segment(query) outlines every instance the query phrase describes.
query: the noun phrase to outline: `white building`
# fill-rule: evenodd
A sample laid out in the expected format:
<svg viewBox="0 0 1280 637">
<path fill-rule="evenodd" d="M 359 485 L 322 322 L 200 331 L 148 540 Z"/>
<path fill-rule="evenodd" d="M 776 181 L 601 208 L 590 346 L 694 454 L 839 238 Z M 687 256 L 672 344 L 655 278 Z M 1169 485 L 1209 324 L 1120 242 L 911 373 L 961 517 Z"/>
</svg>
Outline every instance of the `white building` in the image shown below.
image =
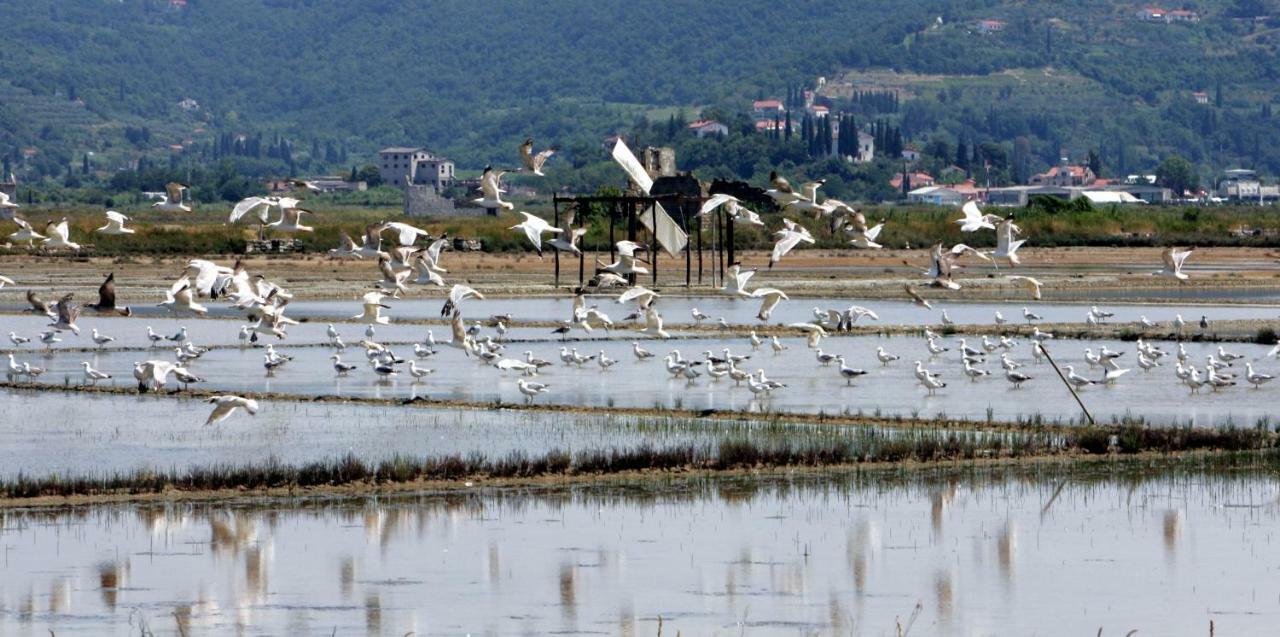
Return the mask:
<svg viewBox="0 0 1280 637">
<path fill-rule="evenodd" d="M 379 171 L 384 183 L 399 187 L 410 185 L 431 185 L 438 192 L 451 185 L 455 181 L 454 164 L 451 160 L 433 154 L 424 148 L 418 147 L 389 147 L 379 151 Z"/>
</svg>

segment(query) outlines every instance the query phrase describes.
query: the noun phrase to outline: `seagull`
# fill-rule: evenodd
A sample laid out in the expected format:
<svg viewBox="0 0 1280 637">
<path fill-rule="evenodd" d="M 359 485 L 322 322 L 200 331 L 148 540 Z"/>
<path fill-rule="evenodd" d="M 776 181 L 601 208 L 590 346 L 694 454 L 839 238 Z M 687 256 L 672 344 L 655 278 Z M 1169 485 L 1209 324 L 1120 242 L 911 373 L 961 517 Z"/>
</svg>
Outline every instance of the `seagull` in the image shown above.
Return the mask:
<svg viewBox="0 0 1280 637">
<path fill-rule="evenodd" d="M 1013 239 L 1014 234 L 1020 234 L 1021 230 L 1014 224 L 1011 216 L 1002 220 L 997 230 L 997 248 L 991 255 L 997 258 L 1007 258 L 1012 266 L 1018 266 L 1020 262 L 1016 252 L 1026 241 Z"/>
<path fill-rule="evenodd" d="M 72 294 L 66 294 L 60 299 L 56 305 L 57 319 L 49 325 L 58 331 L 71 331 L 78 336 L 80 329 L 75 323 L 80 313 L 80 306 L 72 302 Z"/>
<path fill-rule="evenodd" d="M 868 373 L 865 370 L 848 367 L 846 363 L 843 355 L 839 355 L 835 358 L 840 364 L 839 374 L 847 380 L 847 385 L 851 385 L 853 379 Z"/>
<path fill-rule="evenodd" d="M 334 354 L 329 357 L 333 362 L 333 367 L 338 376 L 346 376 L 351 371 L 358 369 L 358 365 L 343 363 L 339 354 Z"/>
<path fill-rule="evenodd" d="M 756 269 L 743 270 L 740 264 L 735 263 L 730 266 L 728 270 L 728 275 L 725 279 L 724 286 L 719 290 L 725 294 L 737 297 L 750 297 L 751 293 L 746 290 L 746 286 L 748 282 L 756 272 Z"/>
<path fill-rule="evenodd" d="M 300 222 L 302 214 L 313 214 L 308 210 L 294 206 L 285 206 L 281 205 L 281 217 L 277 220 L 271 223 L 267 224 L 267 227 L 279 232 L 313 232 L 315 228 L 303 225 Z"/>
<path fill-rule="evenodd" d="M 30 342 L 30 338 L 20 336 L 15 333 L 12 330 L 9 334 L 9 340 L 16 346 L 20 346 Z"/>
<path fill-rule="evenodd" d="M 435 370 L 427 368 L 420 368 L 416 366 L 416 361 L 410 360 L 408 363 L 409 374 L 413 377 L 415 382 L 435 372 Z"/>
<path fill-rule="evenodd" d="M 166 293 L 166 300 L 157 306 L 163 307 L 173 314 L 192 313 L 202 316 L 207 313 L 207 307 L 194 301 L 194 296 L 189 277 L 183 275 Z"/>
<path fill-rule="evenodd" d="M 633 353 L 637 359 L 643 361 L 654 357 L 653 353 L 641 347 L 638 341 L 632 341 L 632 347 Z"/>
<path fill-rule="evenodd" d="M 691 315 L 695 322 L 699 323 L 710 318 L 710 316 L 700 311 L 696 306 L 691 309 Z"/>
<path fill-rule="evenodd" d="M 1245 377 L 1246 381 L 1253 385 L 1255 389 L 1268 382 L 1274 380 L 1275 376 L 1265 373 L 1255 372 L 1252 367 L 1252 363 L 1246 363 L 1246 373 Z"/>
<path fill-rule="evenodd" d="M 1203 330 L 1207 330 L 1209 327 L 1209 322 L 1206 315 L 1202 315 L 1199 322 L 1199 327 Z"/>
<path fill-rule="evenodd" d="M 1089 313 L 1091 316 L 1095 317 L 1098 322 L 1103 322 L 1107 319 L 1113 317 L 1115 313 L 1101 310 L 1096 306 L 1091 306 Z"/>
<path fill-rule="evenodd" d="M 454 313 L 463 300 L 471 298 L 483 300 L 485 297 L 480 293 L 474 289 L 466 285 L 460 284 L 455 284 L 451 289 L 448 298 L 442 308 L 441 313 L 441 317 L 447 317 Z"/>
<path fill-rule="evenodd" d="M 949 316 L 945 307 L 942 311 L 940 319 L 942 325 L 950 326 L 955 324 L 954 322 Z"/>
<path fill-rule="evenodd" d="M 558 232 L 546 242 L 553 248 L 560 251 L 569 252 L 576 255 L 582 255 L 581 250 L 578 245 L 579 239 L 589 231 L 586 226 L 574 228 L 576 209 L 570 208 L 566 212 Z"/>
<path fill-rule="evenodd" d="M 83 370 L 83 374 L 85 381 L 91 384 L 95 384 L 100 380 L 108 380 L 112 378 L 110 374 L 102 372 L 93 368 L 89 362 L 85 361 L 81 363 Z"/>
<path fill-rule="evenodd" d="M 1007 320 L 1003 316 L 1000 311 L 996 310 L 994 314 L 994 322 L 998 325 L 1003 325 L 1007 323 Z"/>
<path fill-rule="evenodd" d="M 112 210 L 108 210 L 105 214 L 107 220 L 106 225 L 96 229 L 95 232 L 107 235 L 121 235 L 136 234 L 134 229 L 123 227 L 125 223 L 131 219 L 127 216 Z"/>
<path fill-rule="evenodd" d="M 1186 260 L 1193 252 L 1195 248 L 1189 248 L 1184 250 L 1168 247 L 1162 253 L 1162 259 L 1164 263 L 1164 267 L 1153 274 L 1168 277 L 1181 281 L 1189 279 L 1189 276 L 1183 273 L 1182 269 Z"/>
<path fill-rule="evenodd" d="M 1140 315 L 1139 322 L 1141 326 L 1147 329 L 1151 329 L 1157 327 L 1157 325 L 1155 322 L 1151 321 L 1144 315 Z"/>
<path fill-rule="evenodd" d="M 98 292 L 98 303 L 84 306 L 82 307 L 93 310 L 100 313 L 114 313 L 123 316 L 132 316 L 132 310 L 127 306 L 122 307 L 117 305 L 114 277 L 114 273 L 109 273 L 99 287 Z"/>
<path fill-rule="evenodd" d="M 515 204 L 502 200 L 501 195 L 505 191 L 500 188 L 500 178 L 507 171 L 501 170 L 496 171 L 490 166 L 486 166 L 481 177 L 481 185 L 482 197 L 474 200 L 480 207 L 492 209 L 513 209 Z"/>
<path fill-rule="evenodd" d="M 1023 383 L 1033 379 L 1031 376 L 1013 369 L 1006 369 L 1005 376 L 1008 381 L 1013 384 L 1014 389 L 1019 389 Z"/>
<path fill-rule="evenodd" d="M 165 185 L 165 192 L 163 198 L 152 206 L 160 211 L 180 212 L 190 212 L 192 208 L 182 203 L 183 197 L 183 191 L 189 189 L 188 185 L 177 182 L 170 182 Z"/>
<path fill-rule="evenodd" d="M 606 357 L 604 352 L 602 349 L 597 356 L 596 359 L 599 366 L 602 370 L 606 370 L 617 363 L 617 361 Z"/>
<path fill-rule="evenodd" d="M 518 391 L 524 395 L 527 403 L 531 403 L 537 395 L 549 392 L 549 385 L 537 382 L 529 382 L 520 377 L 517 381 Z"/>
<path fill-rule="evenodd" d="M 1043 317 L 1032 312 L 1026 307 L 1022 307 L 1022 312 L 1026 321 L 1029 325 L 1035 321 L 1043 320 Z"/>
<path fill-rule="evenodd" d="M 975 201 L 968 201 L 962 206 L 961 211 L 964 216 L 954 222 L 960 225 L 960 230 L 967 233 L 974 232 L 983 229 L 996 229 L 992 222 L 1000 218 L 993 215 L 984 215 L 980 210 Z"/>
<path fill-rule="evenodd" d="M 543 232 L 560 233 L 564 230 L 553 226 L 545 220 L 527 212 L 519 211 L 518 214 L 524 215 L 524 220 L 520 223 L 510 227 L 511 230 L 522 230 L 534 247 L 540 257 L 542 254 L 542 240 L 541 236 Z"/>
<path fill-rule="evenodd" d="M 1007 280 L 1022 284 L 1025 289 L 1030 292 L 1034 300 L 1040 300 L 1042 297 L 1041 289 L 1042 283 L 1036 279 L 1027 276 L 1011 275 L 1006 277 Z"/>
<path fill-rule="evenodd" d="M 390 259 L 384 255 L 379 257 L 378 266 L 379 271 L 382 275 L 382 279 L 376 282 L 379 287 L 391 293 L 391 298 L 398 299 L 401 293 L 407 293 L 408 289 L 406 283 L 412 274 L 412 270 L 402 270 L 397 272 L 392 266 Z"/>
<path fill-rule="evenodd" d="M 887 365 L 891 362 L 900 360 L 900 356 L 886 352 L 883 347 L 877 347 L 876 352 L 877 359 L 884 365 Z"/>
<path fill-rule="evenodd" d="M 821 348 L 817 348 L 815 355 L 817 360 L 822 366 L 827 366 L 838 359 L 838 355 L 831 354 L 823 352 Z"/>
<path fill-rule="evenodd" d="M 758 288 L 751 293 L 752 298 L 763 298 L 762 303 L 756 318 L 763 322 L 768 321 L 772 311 L 778 304 L 782 300 L 788 299 L 787 295 L 780 290 L 773 288 Z"/>
<path fill-rule="evenodd" d="M 973 367 L 969 360 L 965 359 L 963 362 L 963 372 L 970 378 L 971 382 L 975 381 L 979 378 L 990 375 L 990 372 L 987 370 Z"/>
<path fill-rule="evenodd" d="M 552 146 L 537 153 L 533 153 L 533 138 L 527 138 L 520 147 L 519 153 L 524 169 L 537 176 L 544 176 L 542 168 L 546 161 L 556 153 L 559 148 Z"/>
<path fill-rule="evenodd" d="M 40 341 L 50 348 L 54 344 L 62 341 L 63 340 L 57 337 L 57 332 L 51 330 L 40 333 Z"/>
<path fill-rule="evenodd" d="M 8 235 L 8 241 L 15 242 L 27 241 L 29 247 L 36 240 L 43 240 L 47 237 L 36 232 L 28 221 L 15 215 L 11 220 L 20 227 L 17 231 Z"/>
<path fill-rule="evenodd" d="M 1186 323 L 1182 316 L 1180 314 L 1176 314 L 1174 319 L 1172 323 L 1176 331 L 1181 331 L 1185 327 Z"/>
<path fill-rule="evenodd" d="M 51 221 L 46 225 L 45 230 L 46 237 L 42 243 L 42 247 L 46 248 L 59 249 L 79 250 L 81 246 L 69 240 L 69 225 L 67 220 L 64 216 L 61 221 L 57 222 Z"/>
<path fill-rule="evenodd" d="M 792 221 L 784 218 L 784 229 L 774 233 L 778 238 L 774 245 L 769 262 L 769 268 L 794 248 L 801 242 L 814 244 L 815 240 L 808 230 Z"/>
<path fill-rule="evenodd" d="M 255 400 L 234 395 L 218 395 L 210 398 L 207 402 L 216 406 L 205 422 L 205 426 L 217 424 L 228 418 L 238 409 L 243 409 L 252 416 L 256 414 L 259 408 L 259 403 Z"/>
<path fill-rule="evenodd" d="M 848 242 L 852 247 L 860 249 L 878 249 L 884 247 L 875 241 L 885 225 L 883 220 L 875 226 L 868 227 L 863 212 L 855 211 L 852 222 L 845 225 L 844 230 L 846 234 L 852 237 Z"/>
<path fill-rule="evenodd" d="M 618 261 L 611 264 L 604 264 L 597 259 L 597 266 L 600 271 L 623 276 L 631 274 L 646 274 L 650 271 L 642 266 L 636 264 L 640 260 L 635 257 L 635 251 L 644 249 L 641 245 L 631 241 L 624 240 L 616 242 L 615 247 L 618 254 Z"/>
<path fill-rule="evenodd" d="M 787 347 L 781 343 L 777 336 L 773 335 L 771 338 L 771 348 L 775 355 L 781 354 Z"/>
<path fill-rule="evenodd" d="M 1244 355 L 1228 352 L 1220 345 L 1217 349 L 1217 355 L 1219 359 L 1229 362 L 1241 359 L 1245 357 Z"/>
<path fill-rule="evenodd" d="M 5 209 L 12 209 L 20 207 L 19 204 L 12 202 L 8 194 L 0 191 L 0 208 Z M 11 182 L 15 180 L 10 179 Z"/>
<path fill-rule="evenodd" d="M 927 309 L 932 309 L 932 306 L 929 301 L 924 298 L 913 288 L 909 285 L 903 285 L 906 292 L 916 305 L 921 306 Z"/>
<path fill-rule="evenodd" d="M 938 375 L 924 369 L 920 361 L 915 361 L 915 374 L 918 380 L 928 391 L 931 395 L 938 389 L 947 387 L 946 383 L 942 381 Z"/>
<path fill-rule="evenodd" d="M 1064 368 L 1067 373 L 1066 378 L 1069 383 L 1076 386 L 1078 388 L 1082 388 L 1086 386 L 1096 384 L 1095 381 L 1086 378 L 1076 373 L 1075 372 L 1072 365 L 1065 365 Z"/>
<path fill-rule="evenodd" d="M 390 306 L 383 304 L 382 300 L 388 296 L 380 291 L 371 291 L 364 295 L 362 301 L 362 313 L 354 316 L 351 318 L 359 321 L 369 323 L 370 327 L 374 324 L 386 325 L 390 323 L 390 318 L 382 315 L 382 309 L 390 309 Z"/>
</svg>

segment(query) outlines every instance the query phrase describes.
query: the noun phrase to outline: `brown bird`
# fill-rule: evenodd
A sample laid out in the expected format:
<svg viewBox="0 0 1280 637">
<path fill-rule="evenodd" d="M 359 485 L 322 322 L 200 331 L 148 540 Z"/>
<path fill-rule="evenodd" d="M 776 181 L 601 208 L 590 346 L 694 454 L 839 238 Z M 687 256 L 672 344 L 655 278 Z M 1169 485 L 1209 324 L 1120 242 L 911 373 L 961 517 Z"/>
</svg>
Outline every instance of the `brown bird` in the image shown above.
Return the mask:
<svg viewBox="0 0 1280 637">
<path fill-rule="evenodd" d="M 924 298 L 913 288 L 909 285 L 903 285 L 906 292 L 916 305 L 919 305 L 928 309 L 932 309 L 932 306 L 929 301 Z"/>
<path fill-rule="evenodd" d="M 98 290 L 99 299 L 97 303 L 84 306 L 100 313 L 116 313 L 122 316 L 132 316 L 132 311 L 130 307 L 121 307 L 117 305 L 114 277 L 114 273 L 109 273 L 106 278 L 100 286 Z"/>
</svg>

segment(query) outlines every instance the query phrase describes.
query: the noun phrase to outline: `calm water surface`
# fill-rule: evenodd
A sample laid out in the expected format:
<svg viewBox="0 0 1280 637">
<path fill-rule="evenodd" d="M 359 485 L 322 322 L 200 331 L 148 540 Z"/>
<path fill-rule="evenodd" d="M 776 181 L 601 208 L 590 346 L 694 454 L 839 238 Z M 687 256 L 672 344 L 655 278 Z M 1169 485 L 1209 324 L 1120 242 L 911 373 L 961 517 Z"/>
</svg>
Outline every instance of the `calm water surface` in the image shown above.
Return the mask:
<svg viewBox="0 0 1280 637">
<path fill-rule="evenodd" d="M 1207 634 L 1212 621 L 1219 635 L 1271 635 L 1280 619 L 1280 580 L 1275 548 L 1279 491 L 1273 477 L 1237 473 L 1112 479 L 969 477 L 902 484 L 844 478 L 731 480 L 539 491 L 480 491 L 462 496 L 238 504 L 113 506 L 56 513 L 9 511 L 0 518 L 5 578 L 0 583 L 0 634 L 9 635 L 137 635 L 143 626 L 158 635 L 272 635 L 653 634 L 688 635 L 895 635 L 895 622 L 911 626 L 911 634 L 975 635 L 1090 634 Z"/>
</svg>

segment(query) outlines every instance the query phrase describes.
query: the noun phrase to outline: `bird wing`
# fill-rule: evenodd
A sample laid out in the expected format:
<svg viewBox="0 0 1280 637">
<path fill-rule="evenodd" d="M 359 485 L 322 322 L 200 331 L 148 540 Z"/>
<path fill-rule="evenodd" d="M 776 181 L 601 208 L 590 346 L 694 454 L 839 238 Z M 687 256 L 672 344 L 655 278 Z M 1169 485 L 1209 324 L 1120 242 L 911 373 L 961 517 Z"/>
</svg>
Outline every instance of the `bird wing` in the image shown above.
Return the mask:
<svg viewBox="0 0 1280 637">
<path fill-rule="evenodd" d="M 340 232 L 339 240 L 340 246 L 339 250 L 345 252 L 354 251 L 357 247 L 350 235 L 344 231 Z"/>
<path fill-rule="evenodd" d="M 635 251 L 641 247 L 638 243 L 626 240 L 616 242 L 616 248 L 620 256 L 634 257 Z"/>
<path fill-rule="evenodd" d="M 783 193 L 794 193 L 788 180 L 775 172 L 771 172 L 770 179 L 774 188 Z"/>
<path fill-rule="evenodd" d="M 713 195 L 702 205 L 699 211 L 699 215 L 707 215 L 726 203 L 730 202 L 739 203 L 738 199 L 731 195 L 722 193 Z"/>
<path fill-rule="evenodd" d="M 164 185 L 169 203 L 178 203 L 182 201 L 182 191 L 188 187 L 186 185 L 176 182 L 170 182 Z"/>
<path fill-rule="evenodd" d="M 419 228 L 400 222 L 388 222 L 383 225 L 383 229 L 390 229 L 395 230 L 398 234 L 398 242 L 403 246 L 410 246 L 416 243 L 418 236 L 429 236 L 428 232 Z"/>
<path fill-rule="evenodd" d="M 464 326 L 462 316 L 460 312 L 455 311 L 451 320 L 451 325 L 452 337 L 455 343 L 462 343 L 467 339 Z"/>
<path fill-rule="evenodd" d="M 108 220 L 122 226 L 129 218 L 121 213 L 111 210 L 107 210 L 105 215 Z"/>
<path fill-rule="evenodd" d="M 30 231 L 34 229 L 28 221 L 23 218 L 19 217 L 15 215 L 12 219 L 20 228 Z"/>
<path fill-rule="evenodd" d="M 267 204 L 271 201 L 264 197 L 256 196 L 252 196 L 243 199 L 236 203 L 229 216 L 228 223 L 234 223 L 256 208 Z"/>
<path fill-rule="evenodd" d="M 758 271 L 755 269 L 745 270 L 741 270 L 740 266 L 734 266 L 739 269 L 734 274 L 737 284 L 738 289 L 744 290 L 748 282 L 754 275 Z"/>
<path fill-rule="evenodd" d="M 911 298 L 916 302 L 923 305 L 927 305 L 928 301 L 921 296 L 916 290 L 909 285 L 904 285 L 904 289 L 907 294 Z"/>
<path fill-rule="evenodd" d="M 543 166 L 549 158 L 553 156 L 558 151 L 553 147 L 542 150 L 532 158 L 532 167 L 534 172 L 536 173 L 540 172 Z"/>
<path fill-rule="evenodd" d="M 481 178 L 481 182 L 482 192 L 485 199 L 498 200 L 501 192 L 499 180 L 502 171 L 495 171 L 491 168 L 486 168 Z"/>
<path fill-rule="evenodd" d="M 449 297 L 450 301 L 455 305 L 468 298 L 484 299 L 483 295 L 471 287 L 461 284 L 455 284 L 451 289 Z"/>
<path fill-rule="evenodd" d="M 99 295 L 99 299 L 98 306 L 102 308 L 114 308 L 116 305 L 116 296 L 114 278 L 114 273 L 110 273 L 100 286 L 98 291 Z"/>
<path fill-rule="evenodd" d="M 1027 290 L 1032 293 L 1034 298 L 1038 300 L 1041 298 L 1041 288 L 1042 284 L 1038 280 L 1031 277 L 1015 275 L 1007 276 L 1007 278 L 1012 281 L 1016 281 L 1022 283 Z"/>
<path fill-rule="evenodd" d="M 956 222 L 963 224 L 971 224 L 980 223 L 982 219 L 982 214 L 977 205 L 974 201 L 967 201 L 962 207 L 961 211 L 964 216 Z"/>
<path fill-rule="evenodd" d="M 1166 252 L 1165 260 L 1167 265 L 1171 266 L 1174 271 L 1180 271 L 1188 257 L 1193 253 L 1194 248 L 1189 248 L 1185 250 L 1177 250 L 1173 248 L 1168 248 Z"/>
<path fill-rule="evenodd" d="M 780 231 L 781 237 L 775 244 L 770 258 L 771 262 L 777 262 L 803 240 L 806 238 L 799 233 L 793 231 L 786 230 Z"/>
<path fill-rule="evenodd" d="M 58 323 L 66 325 L 70 325 L 74 323 L 79 314 L 80 310 L 79 306 L 72 302 L 72 294 L 67 294 L 60 299 L 56 306 L 58 318 Z"/>
<path fill-rule="evenodd" d="M 617 303 L 626 303 L 636 299 L 642 298 L 648 296 L 658 296 L 658 294 L 640 285 L 636 285 L 625 291 L 618 297 Z"/>
</svg>

